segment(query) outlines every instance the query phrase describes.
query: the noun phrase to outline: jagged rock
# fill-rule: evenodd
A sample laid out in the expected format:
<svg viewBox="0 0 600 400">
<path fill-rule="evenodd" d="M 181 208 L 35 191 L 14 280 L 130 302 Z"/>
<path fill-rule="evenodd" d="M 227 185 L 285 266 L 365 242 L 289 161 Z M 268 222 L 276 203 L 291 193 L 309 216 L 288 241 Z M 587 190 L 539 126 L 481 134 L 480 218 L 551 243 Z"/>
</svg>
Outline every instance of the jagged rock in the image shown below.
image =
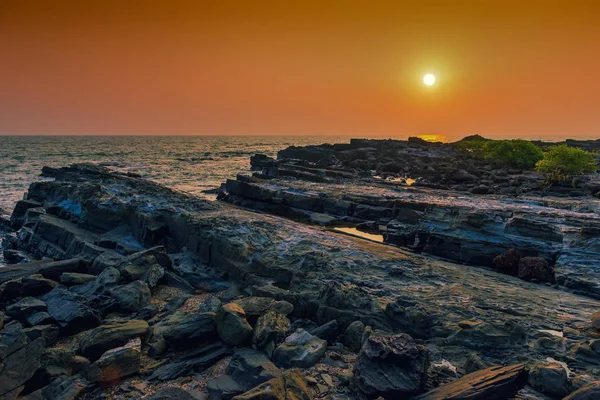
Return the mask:
<svg viewBox="0 0 600 400">
<path fill-rule="evenodd" d="M 27 262 L 31 262 L 27 254 L 21 251 L 12 249 L 5 249 L 3 252 L 4 257 L 5 261 L 9 264 L 15 264 Z"/>
<path fill-rule="evenodd" d="M 216 314 L 215 319 L 216 327 L 220 338 L 227 344 L 235 346 L 241 345 L 247 342 L 252 338 L 253 332 L 252 328 L 246 319 L 244 310 L 237 303 L 229 303 L 220 307 Z"/>
<path fill-rule="evenodd" d="M 265 348 L 270 344 L 273 346 L 281 342 L 286 336 L 290 330 L 290 322 L 288 318 L 282 314 L 277 313 L 270 311 L 258 318 L 254 330 L 252 341 L 258 348 Z"/>
<path fill-rule="evenodd" d="M 554 283 L 554 272 L 546 260 L 540 257 L 524 257 L 519 260 L 518 275 L 519 278 L 530 281 L 545 282 Z"/>
<path fill-rule="evenodd" d="M 149 287 L 153 288 L 157 285 L 159 280 L 165 275 L 164 267 L 171 267 L 171 262 L 163 246 L 159 246 L 130 255 L 123 263 L 120 269 L 125 279 L 130 281 L 141 280 L 147 283 Z"/>
<path fill-rule="evenodd" d="M 483 359 L 477 352 L 471 352 L 467 354 L 464 366 L 464 371 L 468 374 L 491 367 L 491 365 Z"/>
<path fill-rule="evenodd" d="M 312 335 L 320 338 L 327 341 L 330 345 L 335 342 L 339 331 L 339 326 L 336 319 L 333 320 L 328 322 L 310 331 Z"/>
<path fill-rule="evenodd" d="M 59 287 L 57 287 L 42 297 L 47 305 L 48 313 L 55 319 L 62 331 L 68 334 L 73 334 L 88 329 L 92 328 L 100 324 L 100 318 L 96 312 L 85 303 L 85 298 Z"/>
<path fill-rule="evenodd" d="M 354 321 L 349 325 L 344 334 L 344 341 L 345 345 L 349 347 L 352 351 L 357 352 L 361 350 L 362 344 L 362 340 L 363 334 L 365 330 L 365 325 L 360 321 Z"/>
<path fill-rule="evenodd" d="M 498 400 L 512 398 L 527 382 L 527 372 L 523 365 L 519 364 L 505 367 L 496 366 L 469 374 L 455 381 L 437 388 L 422 395 L 416 397 L 415 400 L 438 400 L 461 399 L 486 400 Z"/>
<path fill-rule="evenodd" d="M 126 257 L 113 251 L 105 251 L 96 257 L 92 263 L 88 270 L 91 274 L 98 275 L 102 273 L 106 268 L 111 267 L 116 268 L 120 265 L 126 261 Z"/>
<path fill-rule="evenodd" d="M 244 310 L 246 318 L 252 323 L 256 321 L 260 316 L 265 314 L 270 311 L 273 311 L 284 315 L 288 315 L 292 313 L 294 308 L 293 305 L 286 301 L 277 301 L 271 298 L 252 296 L 250 297 L 244 297 L 233 302 L 239 305 Z"/>
<path fill-rule="evenodd" d="M 145 320 L 147 321 L 153 318 L 159 311 L 159 306 L 156 304 L 149 304 L 141 309 L 136 315 L 135 318 L 141 320 Z"/>
<path fill-rule="evenodd" d="M 42 325 L 51 324 L 55 321 L 54 320 L 47 312 L 41 311 L 43 312 L 38 312 L 27 316 L 24 322 L 29 326 L 32 327 L 38 325 Z"/>
<path fill-rule="evenodd" d="M 146 400 L 208 400 L 208 395 L 205 393 L 196 391 L 188 390 L 176 387 L 166 387 L 158 390 L 153 394 L 146 398 Z"/>
<path fill-rule="evenodd" d="M 493 267 L 501 272 L 506 273 L 512 275 L 517 275 L 518 272 L 519 262 L 522 257 L 520 253 L 517 249 L 512 248 L 497 256 L 493 260 Z"/>
<path fill-rule="evenodd" d="M 151 346 L 158 343 L 160 347 L 159 352 L 166 350 L 166 347 L 177 348 L 187 347 L 191 345 L 196 344 L 217 338 L 217 332 L 215 324 L 215 313 L 199 313 L 187 314 L 177 311 L 162 320 L 151 327 L 148 341 Z"/>
<path fill-rule="evenodd" d="M 148 380 L 155 380 L 166 381 L 176 379 L 183 376 L 187 376 L 195 372 L 200 373 L 212 366 L 222 358 L 229 355 L 231 352 L 230 348 L 221 342 L 203 346 L 186 355 L 181 361 L 169 363 L 160 367 L 153 372 Z"/>
<path fill-rule="evenodd" d="M 96 279 L 95 275 L 79 273 L 71 273 L 67 272 L 61 274 L 59 278 L 60 283 L 68 287 L 78 285 L 83 285 Z"/>
<path fill-rule="evenodd" d="M 94 280 L 79 286 L 73 286 L 71 289 L 72 292 L 88 297 L 108 294 L 111 288 L 118 286 L 121 281 L 121 274 L 118 269 L 112 267 L 108 267 L 97 276 Z"/>
<path fill-rule="evenodd" d="M 371 335 L 363 345 L 355 366 L 355 382 L 359 390 L 370 397 L 381 396 L 388 398 L 405 398 L 423 392 L 427 379 L 427 370 L 429 363 L 428 351 L 425 347 L 416 344 L 410 336 L 405 333 L 388 336 Z"/>
<path fill-rule="evenodd" d="M 93 361 L 99 358 L 102 354 L 111 349 L 125 345 L 128 341 L 137 337 L 143 338 L 147 335 L 149 328 L 148 322 L 141 320 L 130 320 L 126 321 L 112 322 L 100 326 L 92 330 L 90 334 L 81 339 L 79 346 L 81 354 Z"/>
<path fill-rule="evenodd" d="M 567 372 L 561 364 L 554 362 L 548 363 L 538 363 L 529 369 L 529 376 L 528 381 L 531 386 L 542 393 L 555 397 L 561 398 L 570 393 L 570 385 Z"/>
<path fill-rule="evenodd" d="M 115 298 L 120 308 L 127 311 L 138 311 L 149 304 L 151 299 L 151 294 L 150 289 L 145 282 L 138 280 L 125 285 L 118 286 L 110 291 L 110 295 Z"/>
<path fill-rule="evenodd" d="M 268 359 L 264 353 L 250 349 L 244 348 L 236 350 L 226 370 L 227 375 L 230 379 L 225 378 L 217 383 L 219 387 L 228 388 L 229 393 L 233 393 L 233 395 L 240 394 L 251 389 L 260 384 L 274 378 L 281 376 L 281 371 Z M 231 380 L 237 383 L 237 389 L 229 383 Z M 215 390 L 211 391 L 211 396 L 214 396 L 212 392 L 220 392 L 214 384 Z M 220 396 L 222 398 L 234 396 L 226 396 L 221 390 Z"/>
<path fill-rule="evenodd" d="M 35 374 L 26 384 L 25 391 L 30 392 L 46 386 L 61 376 L 71 376 L 90 367 L 90 361 L 84 357 L 78 356 L 71 350 L 51 348 L 46 350 L 41 359 L 41 367 L 37 370 Z"/>
<path fill-rule="evenodd" d="M 18 323 L 6 328 L 0 332 L 0 398 L 15 399 L 22 389 L 22 385 L 32 377 L 41 364 L 41 357 L 44 352 L 44 341 L 41 337 L 32 341 L 31 342 Z"/>
<path fill-rule="evenodd" d="M 43 205 L 37 201 L 29 200 L 19 200 L 16 204 L 12 214 L 11 215 L 10 222 L 13 228 L 18 229 L 23 225 L 25 219 L 24 218 L 27 210 L 33 208 L 41 207 Z"/>
<path fill-rule="evenodd" d="M 47 386 L 19 399 L 24 400 L 77 400 L 85 389 L 88 384 L 88 382 L 79 375 L 69 377 L 65 376 L 58 377 Z"/>
<path fill-rule="evenodd" d="M 115 348 L 108 351 L 103 354 L 100 359 L 91 364 L 87 372 L 87 377 L 88 381 L 102 383 L 113 384 L 119 381 L 123 378 L 138 373 L 141 363 L 141 353 L 139 341 L 133 341 L 122 347 Z"/>
<path fill-rule="evenodd" d="M 209 393 L 211 400 L 228 400 L 232 398 L 237 395 L 244 393 L 245 391 L 239 383 L 229 375 L 222 375 L 215 378 L 212 378 L 207 381 L 207 389 Z"/>
<path fill-rule="evenodd" d="M 301 373 L 298 369 L 293 369 L 285 372 L 281 377 L 272 379 L 243 394 L 233 397 L 234 400 L 311 400 L 312 396 L 305 380 Z"/>
<path fill-rule="evenodd" d="M 600 398 L 600 381 L 596 381 L 587 385 L 572 393 L 568 396 L 562 400 L 595 400 Z"/>
<path fill-rule="evenodd" d="M 41 312 L 46 312 L 48 308 L 47 307 L 46 303 L 40 300 L 33 297 L 25 297 L 12 305 L 6 308 L 6 315 L 21 321 L 25 322 L 29 316 Z"/>
<path fill-rule="evenodd" d="M 283 368 L 309 368 L 315 364 L 321 359 L 325 352 L 327 347 L 327 341 L 320 339 L 301 329 L 299 329 L 291 335 L 287 337 L 283 343 L 276 348 L 273 354 L 273 360 L 276 365 Z"/>
<path fill-rule="evenodd" d="M 183 295 L 178 295 L 170 299 L 164 306 L 162 310 L 162 313 L 167 314 L 171 314 L 185 304 L 185 303 L 191 296 L 188 294 L 181 294 Z"/>
<path fill-rule="evenodd" d="M 217 297 L 211 296 L 199 305 L 198 312 L 202 313 L 207 312 L 209 312 L 216 313 L 220 307 L 221 307 L 222 303 Z"/>
<path fill-rule="evenodd" d="M 23 332 L 26 334 L 30 341 L 32 341 L 38 338 L 43 338 L 46 346 L 51 346 L 55 344 L 58 340 L 59 336 L 59 328 L 54 325 L 48 324 L 46 325 L 38 325 L 28 328 L 23 329 Z"/>
</svg>

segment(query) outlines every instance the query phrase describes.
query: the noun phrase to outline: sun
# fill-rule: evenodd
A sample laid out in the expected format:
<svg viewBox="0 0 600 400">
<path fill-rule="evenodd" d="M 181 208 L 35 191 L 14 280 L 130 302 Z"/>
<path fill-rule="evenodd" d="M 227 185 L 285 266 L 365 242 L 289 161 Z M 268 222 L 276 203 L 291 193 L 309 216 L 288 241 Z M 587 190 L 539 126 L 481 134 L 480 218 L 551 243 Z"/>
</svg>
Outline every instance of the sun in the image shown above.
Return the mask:
<svg viewBox="0 0 600 400">
<path fill-rule="evenodd" d="M 423 83 L 428 86 L 433 86 L 436 82 L 436 77 L 432 74 L 429 73 L 423 76 Z"/>
</svg>

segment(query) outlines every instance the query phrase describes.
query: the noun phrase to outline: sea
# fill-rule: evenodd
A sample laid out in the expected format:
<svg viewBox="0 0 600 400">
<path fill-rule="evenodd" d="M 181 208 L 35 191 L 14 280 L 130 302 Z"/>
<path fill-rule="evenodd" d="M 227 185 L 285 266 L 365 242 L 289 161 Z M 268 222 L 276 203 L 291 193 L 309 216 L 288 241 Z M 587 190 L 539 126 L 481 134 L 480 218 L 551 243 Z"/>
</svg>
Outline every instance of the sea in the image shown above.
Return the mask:
<svg viewBox="0 0 600 400">
<path fill-rule="evenodd" d="M 189 193 L 215 200 L 216 194 L 210 192 L 219 187 L 224 181 L 250 169 L 249 157 L 259 152 L 274 157 L 278 151 L 292 145 L 302 146 L 313 144 L 348 142 L 351 136 L 77 136 L 0 136 L 0 215 L 9 216 L 16 202 L 22 198 L 32 182 L 47 179 L 39 177 L 43 166 L 61 167 L 76 163 L 86 162 L 104 166 L 115 171 L 137 173 L 143 177 L 179 191 Z M 0 267 L 5 264 L 0 251 Z"/>
</svg>

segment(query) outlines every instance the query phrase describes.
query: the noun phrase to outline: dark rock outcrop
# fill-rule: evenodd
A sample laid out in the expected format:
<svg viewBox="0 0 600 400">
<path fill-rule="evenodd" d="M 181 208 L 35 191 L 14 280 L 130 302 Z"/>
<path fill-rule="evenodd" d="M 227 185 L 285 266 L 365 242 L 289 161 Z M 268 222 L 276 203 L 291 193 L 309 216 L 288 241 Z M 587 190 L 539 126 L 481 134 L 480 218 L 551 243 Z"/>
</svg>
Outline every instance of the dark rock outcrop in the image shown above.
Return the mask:
<svg viewBox="0 0 600 400">
<path fill-rule="evenodd" d="M 429 365 L 429 356 L 426 348 L 415 343 L 409 335 L 403 334 L 387 336 L 371 335 L 366 341 L 362 348 L 355 367 L 355 381 L 358 388 L 369 397 L 381 396 L 399 399 L 407 398 L 423 391 L 427 380 L 427 369 Z"/>
</svg>

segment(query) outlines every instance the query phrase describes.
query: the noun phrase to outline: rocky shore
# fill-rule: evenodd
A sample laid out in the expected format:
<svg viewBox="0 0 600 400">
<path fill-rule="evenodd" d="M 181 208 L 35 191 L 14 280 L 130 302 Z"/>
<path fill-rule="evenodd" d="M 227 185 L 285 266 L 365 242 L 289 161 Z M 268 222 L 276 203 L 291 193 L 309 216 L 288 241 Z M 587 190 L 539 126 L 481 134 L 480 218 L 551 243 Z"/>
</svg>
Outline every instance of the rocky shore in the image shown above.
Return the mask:
<svg viewBox="0 0 600 400">
<path fill-rule="evenodd" d="M 412 171 L 415 184 L 375 177 L 367 171 L 371 164 L 348 166 L 339 153 L 351 151 L 369 155 L 380 143 L 359 142 L 344 147 L 292 148 L 282 151 L 278 160 L 258 155 L 251 159 L 255 174 L 228 181 L 217 203 L 182 194 L 136 177 L 117 174 L 90 164 L 42 171 L 55 180 L 33 183 L 7 223 L 15 230 L 4 240 L 4 258 L 14 265 L 0 269 L 0 361 L 0 399 L 314 399 L 590 399 L 600 392 L 600 280 L 598 274 L 599 201 L 592 196 L 594 177 L 569 197 L 532 186 L 538 177 L 523 178 L 519 195 L 494 189 L 484 195 L 458 184 L 441 189 Z M 346 227 L 382 236 L 383 244 L 336 232 L 334 227 Z M 403 142 L 385 148 L 423 147 L 423 151 L 446 152 L 445 146 Z"/>
</svg>

